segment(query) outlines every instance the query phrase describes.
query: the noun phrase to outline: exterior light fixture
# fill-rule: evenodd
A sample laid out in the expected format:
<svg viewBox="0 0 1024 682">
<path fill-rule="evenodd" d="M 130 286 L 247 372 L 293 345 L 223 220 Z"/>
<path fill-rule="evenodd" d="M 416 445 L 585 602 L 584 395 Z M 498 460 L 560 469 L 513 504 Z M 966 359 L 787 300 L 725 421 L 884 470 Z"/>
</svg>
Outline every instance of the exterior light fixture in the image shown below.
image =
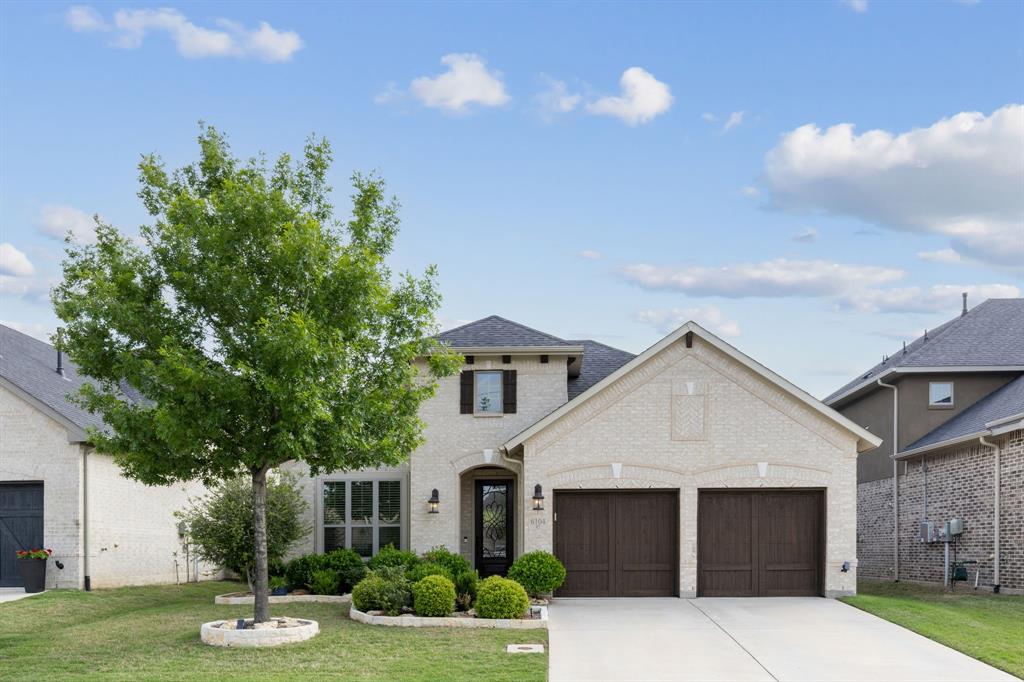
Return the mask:
<svg viewBox="0 0 1024 682">
<path fill-rule="evenodd" d="M 434 514 L 438 514 L 439 498 L 439 494 L 437 489 L 433 489 L 430 499 L 428 501 L 429 509 L 429 513 Z"/>
<path fill-rule="evenodd" d="M 534 511 L 540 511 L 544 510 L 544 496 L 542 490 L 542 486 L 539 484 L 535 484 L 534 493 L 532 498 Z"/>
</svg>

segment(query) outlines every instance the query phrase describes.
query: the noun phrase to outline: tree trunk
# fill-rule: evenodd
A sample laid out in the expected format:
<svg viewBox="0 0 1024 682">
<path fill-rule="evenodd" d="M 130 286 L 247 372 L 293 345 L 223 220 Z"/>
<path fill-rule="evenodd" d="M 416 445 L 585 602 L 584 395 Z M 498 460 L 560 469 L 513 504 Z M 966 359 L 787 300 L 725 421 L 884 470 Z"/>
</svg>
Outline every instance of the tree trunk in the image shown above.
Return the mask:
<svg viewBox="0 0 1024 682">
<path fill-rule="evenodd" d="M 255 609 L 254 614 L 254 622 L 259 623 L 268 621 L 270 617 L 269 610 L 268 566 L 266 512 L 267 488 L 266 482 L 267 472 L 267 466 L 252 470 L 253 513 L 254 523 L 254 563 L 253 588 Z"/>
</svg>

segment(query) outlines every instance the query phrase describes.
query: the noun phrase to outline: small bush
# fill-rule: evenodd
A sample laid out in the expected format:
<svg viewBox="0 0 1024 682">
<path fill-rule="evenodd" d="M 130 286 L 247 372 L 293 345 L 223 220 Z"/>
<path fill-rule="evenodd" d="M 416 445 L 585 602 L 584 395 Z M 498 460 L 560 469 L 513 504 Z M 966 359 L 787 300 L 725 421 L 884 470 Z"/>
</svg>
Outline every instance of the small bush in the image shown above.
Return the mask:
<svg viewBox="0 0 1024 682">
<path fill-rule="evenodd" d="M 268 585 L 269 589 L 274 590 L 287 587 L 287 583 L 286 579 L 280 576 L 276 575 L 271 575 L 268 580 Z"/>
<path fill-rule="evenodd" d="M 475 607 L 477 616 L 481 618 L 493 619 L 510 618 L 521 618 L 529 607 L 529 599 L 525 590 L 519 583 L 499 576 L 491 576 L 479 583 Z"/>
<path fill-rule="evenodd" d="M 352 589 L 366 574 L 366 566 L 359 554 L 351 549 L 337 549 L 325 554 L 325 565 L 336 572 L 339 578 L 338 594 L 350 593 Z"/>
<path fill-rule="evenodd" d="M 456 575 L 453 580 L 457 594 L 456 601 L 457 608 L 461 611 L 468 611 L 471 607 L 477 595 L 477 588 L 479 576 L 477 570 L 468 570 Z"/>
<path fill-rule="evenodd" d="M 405 568 L 411 568 L 421 560 L 412 551 L 404 551 L 396 549 L 393 545 L 388 545 L 380 550 L 377 555 L 370 559 L 368 565 L 370 569 L 375 570 L 385 567 L 390 567 L 401 566 Z"/>
<path fill-rule="evenodd" d="M 406 576 L 411 583 L 417 583 L 426 577 L 435 575 L 444 577 L 450 581 L 454 580 L 452 573 L 445 566 L 435 563 L 424 561 L 406 571 Z"/>
<path fill-rule="evenodd" d="M 465 572 L 469 572 L 473 570 L 468 560 L 461 555 L 450 551 L 446 547 L 440 546 L 433 548 L 424 554 L 423 559 L 424 561 L 438 564 L 448 569 L 451 575 L 455 576 Z"/>
<path fill-rule="evenodd" d="M 285 569 L 285 576 L 289 584 L 293 589 L 300 588 L 308 588 L 310 584 L 313 571 L 327 569 L 325 555 L 315 554 L 310 554 L 294 558 L 287 565 Z"/>
<path fill-rule="evenodd" d="M 380 610 L 391 616 L 399 615 L 405 607 L 411 607 L 412 601 L 411 585 L 405 574 L 405 568 L 401 566 L 385 566 L 370 572 L 384 581 L 381 590 L 381 597 Z"/>
<path fill-rule="evenodd" d="M 429 575 L 412 585 L 414 611 L 418 616 L 435 617 L 449 616 L 453 611 L 455 606 L 456 594 L 453 582 L 448 578 L 442 575 Z"/>
<path fill-rule="evenodd" d="M 384 579 L 379 576 L 370 574 L 354 586 L 352 590 L 352 603 L 359 610 L 365 612 L 384 609 L 384 594 L 386 585 Z"/>
<path fill-rule="evenodd" d="M 523 586 L 529 595 L 538 596 L 551 593 L 563 584 L 566 577 L 566 571 L 562 563 L 553 555 L 544 551 L 534 551 L 522 555 L 514 562 L 508 571 L 508 577 Z"/>
<path fill-rule="evenodd" d="M 338 574 L 334 571 L 329 569 L 321 569 L 313 572 L 309 584 L 310 590 L 313 594 L 320 595 L 330 595 L 337 594 L 338 590 L 339 580 Z"/>
</svg>

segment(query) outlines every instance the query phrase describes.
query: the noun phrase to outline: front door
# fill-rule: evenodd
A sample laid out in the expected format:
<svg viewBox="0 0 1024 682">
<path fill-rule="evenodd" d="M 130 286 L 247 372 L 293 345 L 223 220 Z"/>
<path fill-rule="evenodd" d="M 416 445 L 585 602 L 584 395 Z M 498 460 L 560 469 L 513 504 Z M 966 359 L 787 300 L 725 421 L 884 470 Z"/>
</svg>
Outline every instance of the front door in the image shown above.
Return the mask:
<svg viewBox="0 0 1024 682">
<path fill-rule="evenodd" d="M 505 575 L 514 557 L 513 541 L 514 535 L 513 516 L 514 486 L 511 480 L 481 480 L 475 481 L 475 564 L 482 578 L 496 574 Z"/>
<path fill-rule="evenodd" d="M 39 482 L 19 482 L 17 483 L 0 483 L 0 587 L 18 587 L 22 585 L 16 552 L 20 550 L 37 549 L 43 548 L 43 484 Z"/>
</svg>

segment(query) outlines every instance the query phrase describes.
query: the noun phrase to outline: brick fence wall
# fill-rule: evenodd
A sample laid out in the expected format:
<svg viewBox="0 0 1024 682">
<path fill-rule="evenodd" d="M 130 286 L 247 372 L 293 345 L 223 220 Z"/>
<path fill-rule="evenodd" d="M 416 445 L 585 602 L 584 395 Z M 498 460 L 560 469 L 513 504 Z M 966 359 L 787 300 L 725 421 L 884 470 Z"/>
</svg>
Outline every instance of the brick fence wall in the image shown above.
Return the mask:
<svg viewBox="0 0 1024 682">
<path fill-rule="evenodd" d="M 899 465 L 900 509 L 900 579 L 942 583 L 944 547 L 942 543 L 923 543 L 918 539 L 921 520 L 932 521 L 937 528 L 952 517 L 964 519 L 965 531 L 955 545 L 958 559 L 978 561 L 970 569 L 970 579 L 973 583 L 976 569 L 980 571 L 979 585 L 990 588 L 993 583 L 994 542 L 994 456 L 991 450 L 976 443 L 962 448 Z M 1001 587 L 1010 590 L 1024 590 L 1024 431 L 1016 431 L 993 441 L 1001 444 Z M 860 484 L 858 488 L 858 570 L 862 577 L 892 579 L 892 480 L 886 479 Z M 927 512 L 924 506 L 927 477 Z"/>
</svg>

